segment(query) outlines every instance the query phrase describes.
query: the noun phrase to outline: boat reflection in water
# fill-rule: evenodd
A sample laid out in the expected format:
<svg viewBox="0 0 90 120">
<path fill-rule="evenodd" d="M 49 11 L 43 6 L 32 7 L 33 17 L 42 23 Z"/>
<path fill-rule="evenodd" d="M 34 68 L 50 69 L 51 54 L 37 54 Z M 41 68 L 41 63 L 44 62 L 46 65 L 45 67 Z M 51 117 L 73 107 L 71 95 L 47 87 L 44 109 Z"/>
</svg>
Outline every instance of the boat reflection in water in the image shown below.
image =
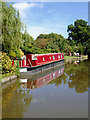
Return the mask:
<svg viewBox="0 0 90 120">
<path fill-rule="evenodd" d="M 35 80 L 34 78 L 36 77 L 32 77 L 31 79 L 20 79 L 21 88 L 19 89 L 24 90 L 25 88 L 30 89 L 39 88 L 44 85 L 55 79 L 60 76 L 64 74 L 64 66 L 61 66 L 60 68 L 55 71 L 48 74 L 42 73 L 42 77 Z M 37 77 L 39 77 L 38 75 Z M 35 75 L 34 74 L 34 76 L 35 76 Z"/>
</svg>

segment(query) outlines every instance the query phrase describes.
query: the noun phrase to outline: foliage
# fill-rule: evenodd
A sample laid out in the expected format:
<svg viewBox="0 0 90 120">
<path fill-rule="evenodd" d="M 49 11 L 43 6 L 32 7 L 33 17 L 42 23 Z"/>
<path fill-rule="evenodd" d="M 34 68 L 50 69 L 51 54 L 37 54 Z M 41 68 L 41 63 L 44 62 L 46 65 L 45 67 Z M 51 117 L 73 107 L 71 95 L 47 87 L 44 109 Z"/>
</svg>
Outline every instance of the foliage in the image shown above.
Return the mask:
<svg viewBox="0 0 90 120">
<path fill-rule="evenodd" d="M 42 49 L 44 49 L 46 47 L 48 40 L 49 39 L 42 38 L 38 38 L 36 41 L 37 46 Z"/>
<path fill-rule="evenodd" d="M 7 57 L 7 53 L 2 53 L 2 74 L 11 73 L 12 75 L 13 72 L 16 73 L 17 76 L 19 76 L 19 69 L 20 69 L 19 65 L 19 61 L 17 59 L 16 62 L 13 63 L 15 63 L 13 67 L 12 65 L 12 61 L 8 55 Z"/>
<path fill-rule="evenodd" d="M 22 44 L 22 35 L 21 33 L 22 25 L 19 15 L 19 11 L 15 11 L 17 10 L 13 8 L 12 4 L 7 3 L 3 2 L 2 3 L 2 48 L 3 52 L 6 52 L 11 58 L 12 56 L 12 58 L 17 56 L 17 53 L 13 50 L 19 49 Z"/>
<path fill-rule="evenodd" d="M 49 52 L 53 53 L 51 52 L 64 52 L 66 48 L 65 47 L 66 43 L 66 39 L 64 39 L 64 38 L 61 34 L 59 35 L 55 33 L 51 33 L 49 34 L 41 34 L 37 37 L 36 41 L 37 47 L 38 47 L 47 51 L 47 53 Z"/>
<path fill-rule="evenodd" d="M 83 54 L 84 48 L 81 43 L 78 43 L 78 50 L 82 51 L 81 52 L 81 56 Z"/>
<path fill-rule="evenodd" d="M 39 53 L 40 52 L 40 48 L 36 46 L 35 41 L 32 36 L 29 35 L 25 29 L 24 35 L 23 33 L 22 36 L 22 40 L 23 44 L 22 44 L 21 48 L 25 55 L 26 54 L 35 53 Z"/>
<path fill-rule="evenodd" d="M 15 66 L 12 66 L 12 62 L 9 56 L 7 56 L 7 53 L 2 53 L 2 59 L 1 57 L 2 63 L 2 75 L 3 73 L 7 73 L 12 72 L 10 73 L 15 72 Z"/>
<path fill-rule="evenodd" d="M 8 77 L 9 76 L 17 74 L 14 72 L 12 73 L 4 73 L 2 76 L 2 78 Z"/>
<path fill-rule="evenodd" d="M 10 58 L 13 59 L 21 59 L 21 56 L 25 55 L 24 54 L 24 52 L 20 49 L 12 49 L 9 53 Z"/>
<path fill-rule="evenodd" d="M 70 24 L 72 25 L 69 25 L 67 30 L 68 32 L 68 36 L 69 34 L 68 40 L 70 41 L 70 45 L 73 46 L 73 43 L 75 47 L 76 45 L 78 47 L 78 51 L 82 54 L 82 53 L 87 54 L 88 53 L 89 54 L 90 53 L 90 49 L 89 45 L 90 41 L 90 29 L 88 24 L 87 26 L 87 22 L 85 20 L 79 19 L 81 20 L 76 20 L 74 23 L 74 25 Z"/>
<path fill-rule="evenodd" d="M 19 60 L 17 60 L 13 63 L 15 63 L 15 72 L 18 78 L 20 76 L 20 72 L 19 71 L 20 67 L 19 64 Z"/>
<path fill-rule="evenodd" d="M 23 32 L 22 35 L 22 44 L 23 42 L 22 47 L 29 47 L 29 46 L 34 44 L 35 42 L 32 36 L 30 36 L 27 32 L 26 30 L 23 35 Z"/>
</svg>

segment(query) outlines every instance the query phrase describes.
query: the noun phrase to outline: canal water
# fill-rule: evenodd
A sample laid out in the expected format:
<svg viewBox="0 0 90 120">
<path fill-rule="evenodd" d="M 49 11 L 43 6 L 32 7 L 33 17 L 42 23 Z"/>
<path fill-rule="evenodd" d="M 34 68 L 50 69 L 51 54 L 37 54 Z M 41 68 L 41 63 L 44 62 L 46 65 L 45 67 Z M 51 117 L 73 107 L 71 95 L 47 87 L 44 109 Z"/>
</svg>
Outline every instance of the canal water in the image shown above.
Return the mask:
<svg viewBox="0 0 90 120">
<path fill-rule="evenodd" d="M 64 65 L 61 65 L 42 72 L 35 74 L 30 74 L 29 72 L 24 74 L 21 74 L 20 78 L 17 79 L 12 82 L 8 83 L 8 85 L 4 84 L 2 87 L 2 117 L 5 118 L 88 118 L 88 67 L 89 61 L 87 60 L 80 60 L 76 59 L 78 60 L 69 60 L 65 61 Z"/>
</svg>

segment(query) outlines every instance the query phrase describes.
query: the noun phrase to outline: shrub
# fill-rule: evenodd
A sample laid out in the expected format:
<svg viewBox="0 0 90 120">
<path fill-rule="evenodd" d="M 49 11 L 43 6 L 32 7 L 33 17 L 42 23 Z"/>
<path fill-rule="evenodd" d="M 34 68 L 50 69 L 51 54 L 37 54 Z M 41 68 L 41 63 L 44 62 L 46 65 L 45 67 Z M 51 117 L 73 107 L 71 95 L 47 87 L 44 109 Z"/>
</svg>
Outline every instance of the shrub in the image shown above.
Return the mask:
<svg viewBox="0 0 90 120">
<path fill-rule="evenodd" d="M 22 58 L 20 57 L 24 55 L 24 54 L 22 50 L 20 49 L 13 49 L 15 50 L 10 50 L 9 55 L 11 59 L 17 59 L 15 58 L 19 59 Z"/>
<path fill-rule="evenodd" d="M 5 73 L 14 72 L 15 70 L 15 66 L 12 66 L 12 61 L 8 55 L 7 57 L 7 53 L 2 53 L 1 62 L 2 60 L 2 74 Z"/>
</svg>

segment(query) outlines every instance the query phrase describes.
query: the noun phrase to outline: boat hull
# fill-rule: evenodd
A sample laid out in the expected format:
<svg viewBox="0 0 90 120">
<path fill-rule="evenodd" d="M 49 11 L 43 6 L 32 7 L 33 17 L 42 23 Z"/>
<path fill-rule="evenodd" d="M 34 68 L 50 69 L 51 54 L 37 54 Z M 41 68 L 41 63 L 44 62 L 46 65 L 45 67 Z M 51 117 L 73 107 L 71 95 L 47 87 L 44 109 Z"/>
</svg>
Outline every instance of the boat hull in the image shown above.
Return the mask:
<svg viewBox="0 0 90 120">
<path fill-rule="evenodd" d="M 64 59 L 50 63 L 41 65 L 40 66 L 28 67 L 24 68 L 26 67 L 22 67 L 20 70 L 21 73 L 26 72 L 30 71 L 29 72 L 31 73 L 43 71 L 51 68 L 55 66 L 63 65 L 64 63 Z"/>
</svg>

